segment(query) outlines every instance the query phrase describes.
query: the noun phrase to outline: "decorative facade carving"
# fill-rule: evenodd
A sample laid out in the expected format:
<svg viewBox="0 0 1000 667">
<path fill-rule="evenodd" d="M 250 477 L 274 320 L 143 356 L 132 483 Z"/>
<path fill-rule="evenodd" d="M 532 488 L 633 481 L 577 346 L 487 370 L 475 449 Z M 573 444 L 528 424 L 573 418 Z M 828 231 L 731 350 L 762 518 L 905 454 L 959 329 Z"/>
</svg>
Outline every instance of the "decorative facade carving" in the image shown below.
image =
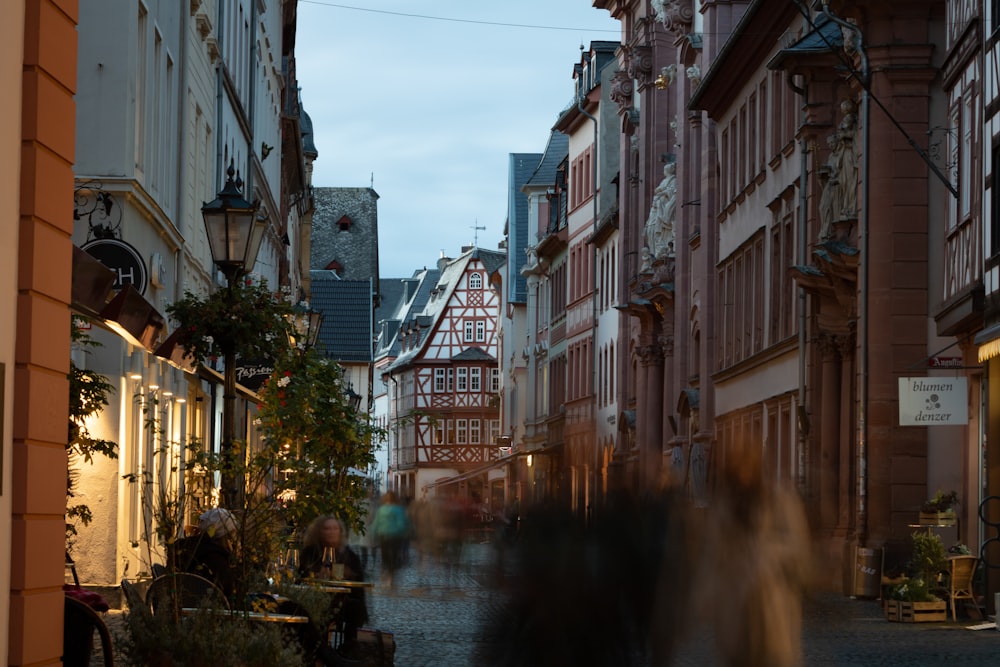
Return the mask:
<svg viewBox="0 0 1000 667">
<path fill-rule="evenodd" d="M 648 366 L 660 364 L 663 360 L 663 355 L 661 347 L 658 345 L 644 345 L 637 348 L 637 352 L 642 366 Z"/>
<path fill-rule="evenodd" d="M 657 340 L 662 350 L 664 357 L 672 357 L 674 353 L 674 336 L 665 334 L 659 336 Z"/>
<path fill-rule="evenodd" d="M 649 87 L 653 82 L 652 72 L 653 66 L 652 49 L 647 46 L 633 46 L 626 49 L 626 70 L 629 77 L 638 83 L 639 89 L 641 91 Z"/>
<path fill-rule="evenodd" d="M 663 24 L 665 28 L 678 36 L 682 36 L 690 32 L 693 23 L 694 11 L 691 0 L 652 0 L 651 4 L 656 15 L 656 19 Z"/>
<path fill-rule="evenodd" d="M 633 80 L 627 72 L 620 70 L 612 74 L 610 82 L 611 84 L 610 99 L 617 105 L 619 115 L 625 114 L 632 106 L 633 88 Z"/>
</svg>

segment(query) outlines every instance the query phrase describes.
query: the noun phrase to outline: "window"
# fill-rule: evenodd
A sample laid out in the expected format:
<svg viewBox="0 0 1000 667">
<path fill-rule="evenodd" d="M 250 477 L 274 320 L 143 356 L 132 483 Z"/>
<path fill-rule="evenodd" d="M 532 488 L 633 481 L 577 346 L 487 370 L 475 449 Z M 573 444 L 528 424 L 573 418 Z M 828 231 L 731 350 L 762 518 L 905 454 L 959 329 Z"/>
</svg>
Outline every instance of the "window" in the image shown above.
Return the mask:
<svg viewBox="0 0 1000 667">
<path fill-rule="evenodd" d="M 456 441 L 454 420 L 448 419 L 446 421 L 447 443 L 450 444 L 455 444 Z"/>
<path fill-rule="evenodd" d="M 726 368 L 761 350 L 763 345 L 763 281 L 764 235 L 762 229 L 723 261 L 718 268 L 718 302 L 721 306 L 720 335 L 717 342 L 718 369 Z"/>
<path fill-rule="evenodd" d="M 468 419 L 456 419 L 456 444 L 468 444 Z"/>
<path fill-rule="evenodd" d="M 489 442 L 496 443 L 500 433 L 500 424 L 499 420 L 490 420 L 489 425 L 490 431 L 489 438 L 490 436 Z"/>
<path fill-rule="evenodd" d="M 447 368 L 447 392 L 454 392 L 454 368 Z"/>
<path fill-rule="evenodd" d="M 481 444 L 481 421 L 478 419 L 471 419 L 469 423 L 469 444 Z"/>
<path fill-rule="evenodd" d="M 475 323 L 475 338 L 476 342 L 485 342 L 486 338 L 486 322 L 483 320 L 477 320 Z"/>
<path fill-rule="evenodd" d="M 491 376 L 490 381 L 490 391 L 494 393 L 499 392 L 500 388 L 500 368 L 491 368 L 490 371 Z"/>
<path fill-rule="evenodd" d="M 477 273 L 472 273 L 469 277 L 469 288 L 471 289 L 478 290 L 482 289 L 483 284 L 483 280 L 481 274 Z"/>
<path fill-rule="evenodd" d="M 470 392 L 477 393 L 482 392 L 482 368 L 475 367 L 470 369 L 470 379 L 469 388 Z"/>
<path fill-rule="evenodd" d="M 434 426 L 434 444 L 443 444 L 445 435 L 445 424 L 441 421 L 437 421 Z"/>
<path fill-rule="evenodd" d="M 457 368 L 457 392 L 468 392 L 468 375 L 469 369 L 464 367 Z"/>
<path fill-rule="evenodd" d="M 446 390 L 446 369 L 442 368 L 436 368 L 434 371 L 434 393 L 444 393 Z"/>
<path fill-rule="evenodd" d="M 473 342 L 474 338 L 474 332 L 475 322 L 471 320 L 464 320 L 464 342 Z"/>
</svg>

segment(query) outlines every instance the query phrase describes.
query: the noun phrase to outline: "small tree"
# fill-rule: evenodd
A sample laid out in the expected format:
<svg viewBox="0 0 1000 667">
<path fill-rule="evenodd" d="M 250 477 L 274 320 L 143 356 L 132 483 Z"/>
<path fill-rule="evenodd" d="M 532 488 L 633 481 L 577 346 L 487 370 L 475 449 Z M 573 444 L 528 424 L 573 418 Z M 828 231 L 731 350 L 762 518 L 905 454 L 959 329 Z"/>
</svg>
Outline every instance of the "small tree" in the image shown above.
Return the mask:
<svg viewBox="0 0 1000 667">
<path fill-rule="evenodd" d="M 366 502 L 369 491 L 365 479 L 355 473 L 368 469 L 374 461 L 374 451 L 383 434 L 349 403 L 342 366 L 310 349 L 299 349 L 283 356 L 276 365 L 274 374 L 261 389 L 259 414 L 261 434 L 266 438 L 267 451 L 274 459 L 277 471 L 274 482 L 275 496 L 279 498 L 289 524 L 297 530 L 317 516 L 328 513 L 336 514 L 354 530 L 363 530 Z"/>
</svg>

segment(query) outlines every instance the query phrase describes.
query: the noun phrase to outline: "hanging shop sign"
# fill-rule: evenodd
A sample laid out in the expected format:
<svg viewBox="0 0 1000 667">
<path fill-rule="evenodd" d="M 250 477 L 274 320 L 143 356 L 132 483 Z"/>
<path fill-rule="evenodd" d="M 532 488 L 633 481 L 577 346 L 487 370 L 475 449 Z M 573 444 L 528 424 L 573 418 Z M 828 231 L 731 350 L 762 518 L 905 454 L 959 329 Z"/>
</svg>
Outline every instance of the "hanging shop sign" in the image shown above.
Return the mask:
<svg viewBox="0 0 1000 667">
<path fill-rule="evenodd" d="M 898 381 L 899 403 L 899 425 L 927 426 L 963 425 L 968 423 L 968 404 L 967 377 L 900 377 Z"/>
<path fill-rule="evenodd" d="M 115 273 L 115 280 L 112 289 L 117 291 L 129 284 L 140 294 L 145 294 L 148 280 L 148 274 L 144 260 L 138 251 L 131 245 L 119 239 L 113 238 L 100 238 L 86 243 L 80 247 Z"/>
</svg>

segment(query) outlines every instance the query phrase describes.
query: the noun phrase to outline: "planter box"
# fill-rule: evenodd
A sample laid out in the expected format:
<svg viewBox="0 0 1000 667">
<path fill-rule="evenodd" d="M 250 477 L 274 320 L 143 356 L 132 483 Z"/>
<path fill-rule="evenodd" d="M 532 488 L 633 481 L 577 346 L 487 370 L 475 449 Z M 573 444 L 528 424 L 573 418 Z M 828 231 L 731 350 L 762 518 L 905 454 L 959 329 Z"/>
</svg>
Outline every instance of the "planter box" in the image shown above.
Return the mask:
<svg viewBox="0 0 1000 667">
<path fill-rule="evenodd" d="M 919 512 L 919 525 L 926 526 L 954 526 L 957 522 L 957 516 L 953 509 L 941 512 Z"/>
<path fill-rule="evenodd" d="M 887 620 L 895 622 L 939 622 L 947 620 L 947 601 L 918 602 L 887 600 L 885 604 L 885 612 Z"/>
</svg>

